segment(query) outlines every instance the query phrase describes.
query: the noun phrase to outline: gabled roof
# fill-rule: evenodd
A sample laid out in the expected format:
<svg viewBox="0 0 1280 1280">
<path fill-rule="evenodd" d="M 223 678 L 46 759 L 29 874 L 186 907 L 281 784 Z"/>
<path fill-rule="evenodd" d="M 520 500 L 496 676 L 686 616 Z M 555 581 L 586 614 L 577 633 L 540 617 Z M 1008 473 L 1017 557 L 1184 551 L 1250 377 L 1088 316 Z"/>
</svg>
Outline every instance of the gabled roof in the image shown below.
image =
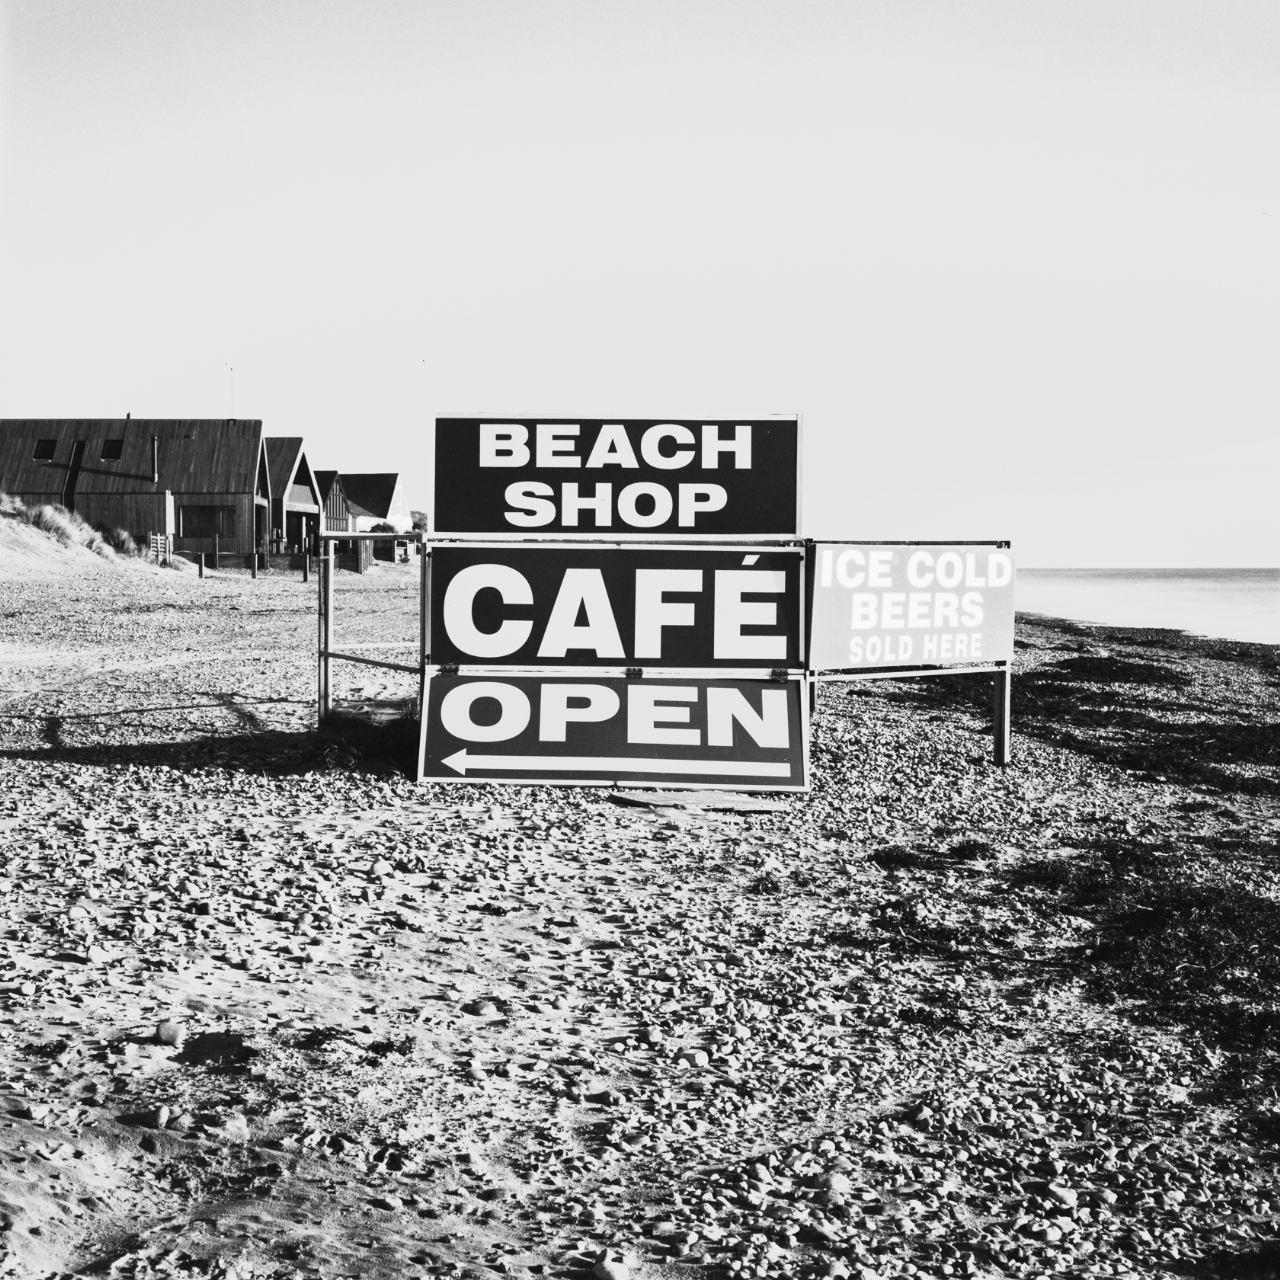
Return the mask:
<svg viewBox="0 0 1280 1280">
<path fill-rule="evenodd" d="M 319 500 L 313 486 L 313 478 L 302 445 L 302 437 L 264 437 L 264 444 L 270 480 L 270 488 L 273 501 L 283 503 L 284 509 L 316 511 Z"/>
<path fill-rule="evenodd" d="M 343 503 L 347 501 L 345 492 L 340 474 L 335 470 L 318 470 L 314 472 L 314 476 L 322 504 L 327 503 L 329 496 L 336 486 Z"/>
<path fill-rule="evenodd" d="M 384 519 L 389 516 L 399 478 L 399 473 L 341 473 L 343 487 L 353 515 Z"/>
<path fill-rule="evenodd" d="M 272 497 L 279 498 L 286 495 L 302 457 L 303 437 L 264 437 Z"/>
<path fill-rule="evenodd" d="M 263 462 L 262 420 L 0 419 L 0 490 L 18 494 L 62 492 L 76 443 L 83 442 L 84 448 L 75 488 L 77 494 L 121 494 L 170 490 L 176 493 L 255 493 L 269 497 L 269 482 Z M 52 455 L 47 461 L 35 459 L 37 441 L 52 441 Z M 152 437 L 157 439 L 159 481 L 153 482 Z M 103 457 L 104 452 L 114 452 L 118 441 L 119 458 Z"/>
</svg>

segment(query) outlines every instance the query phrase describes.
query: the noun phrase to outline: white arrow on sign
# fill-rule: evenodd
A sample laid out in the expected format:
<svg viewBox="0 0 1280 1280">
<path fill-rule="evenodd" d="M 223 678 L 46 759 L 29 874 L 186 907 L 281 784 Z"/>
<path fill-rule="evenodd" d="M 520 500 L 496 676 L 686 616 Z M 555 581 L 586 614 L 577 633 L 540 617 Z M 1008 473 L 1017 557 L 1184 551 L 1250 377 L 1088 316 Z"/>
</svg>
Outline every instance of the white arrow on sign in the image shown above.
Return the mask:
<svg viewBox="0 0 1280 1280">
<path fill-rule="evenodd" d="M 716 774 L 730 776 L 765 777 L 790 777 L 791 765 L 785 762 L 711 761 L 653 758 L 485 755 L 471 754 L 465 749 L 443 759 L 442 763 L 465 775 L 469 768 L 484 771 L 582 771 L 598 773 Z"/>
</svg>

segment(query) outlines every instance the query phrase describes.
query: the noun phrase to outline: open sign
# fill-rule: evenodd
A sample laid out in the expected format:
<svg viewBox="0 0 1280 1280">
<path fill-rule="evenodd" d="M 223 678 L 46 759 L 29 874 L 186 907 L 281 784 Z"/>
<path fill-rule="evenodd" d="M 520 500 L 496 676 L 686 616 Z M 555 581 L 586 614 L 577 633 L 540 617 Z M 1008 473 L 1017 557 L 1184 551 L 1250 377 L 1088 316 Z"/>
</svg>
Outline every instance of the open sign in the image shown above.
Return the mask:
<svg viewBox="0 0 1280 1280">
<path fill-rule="evenodd" d="M 597 784 L 654 783 L 666 786 L 724 786 L 757 790 L 799 790 L 807 787 L 807 694 L 803 680 L 757 681 L 676 678 L 623 680 L 548 673 L 534 677 L 490 673 L 464 676 L 433 675 L 426 681 L 419 776 L 439 780 Z"/>
</svg>

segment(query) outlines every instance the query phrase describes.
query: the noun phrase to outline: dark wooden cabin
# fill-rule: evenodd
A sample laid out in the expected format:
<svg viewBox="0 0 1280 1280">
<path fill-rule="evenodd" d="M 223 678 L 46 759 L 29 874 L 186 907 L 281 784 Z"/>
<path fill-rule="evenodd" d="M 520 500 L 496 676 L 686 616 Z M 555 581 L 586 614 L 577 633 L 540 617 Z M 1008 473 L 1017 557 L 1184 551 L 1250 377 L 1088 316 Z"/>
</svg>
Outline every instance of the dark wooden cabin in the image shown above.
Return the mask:
<svg viewBox="0 0 1280 1280">
<path fill-rule="evenodd" d="M 297 553 L 305 550 L 319 527 L 321 498 L 302 447 L 302 437 L 265 437 L 265 444 L 271 492 L 271 546 L 273 551 Z"/>
<path fill-rule="evenodd" d="M 323 532 L 353 532 L 350 508 L 340 475 L 336 470 L 315 471 L 315 479 L 323 510 Z"/>
<path fill-rule="evenodd" d="M 0 419 L 0 488 L 31 506 L 54 503 L 68 507 L 96 527 L 122 528 L 141 541 L 153 533 L 173 534 L 175 551 L 193 554 L 214 551 L 247 555 L 266 548 L 271 490 L 261 420 L 164 420 Z"/>
</svg>

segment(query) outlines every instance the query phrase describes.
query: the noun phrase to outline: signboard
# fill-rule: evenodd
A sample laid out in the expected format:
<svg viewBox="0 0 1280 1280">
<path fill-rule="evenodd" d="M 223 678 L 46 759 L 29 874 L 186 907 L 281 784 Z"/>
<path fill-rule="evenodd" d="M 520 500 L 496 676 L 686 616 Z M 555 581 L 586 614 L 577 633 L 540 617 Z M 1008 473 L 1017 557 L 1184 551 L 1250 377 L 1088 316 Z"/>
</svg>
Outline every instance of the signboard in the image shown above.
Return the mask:
<svg viewBox="0 0 1280 1280">
<path fill-rule="evenodd" d="M 1006 543 L 884 544 L 815 543 L 813 552 L 809 663 L 812 670 L 908 667 L 1011 660 L 1013 655 L 1014 593 L 1014 555 Z"/>
<path fill-rule="evenodd" d="M 799 533 L 799 421 L 781 418 L 706 420 L 441 418 L 434 423 L 434 498 L 430 513 L 433 535 L 592 538 L 663 540 L 794 537 Z"/>
<path fill-rule="evenodd" d="M 545 544 L 473 543 L 435 546 L 431 553 L 432 663 L 536 668 L 588 666 L 698 669 L 799 668 L 803 665 L 804 548 L 700 547 L 617 545 L 609 547 L 550 542 Z"/>
<path fill-rule="evenodd" d="M 807 790 L 807 684 L 801 679 L 758 681 L 683 678 L 633 679 L 586 678 L 549 672 L 539 675 L 429 676 L 425 683 L 418 773 L 422 780 L 548 784 L 651 784 L 666 787 L 714 787 L 753 790 Z"/>
</svg>

